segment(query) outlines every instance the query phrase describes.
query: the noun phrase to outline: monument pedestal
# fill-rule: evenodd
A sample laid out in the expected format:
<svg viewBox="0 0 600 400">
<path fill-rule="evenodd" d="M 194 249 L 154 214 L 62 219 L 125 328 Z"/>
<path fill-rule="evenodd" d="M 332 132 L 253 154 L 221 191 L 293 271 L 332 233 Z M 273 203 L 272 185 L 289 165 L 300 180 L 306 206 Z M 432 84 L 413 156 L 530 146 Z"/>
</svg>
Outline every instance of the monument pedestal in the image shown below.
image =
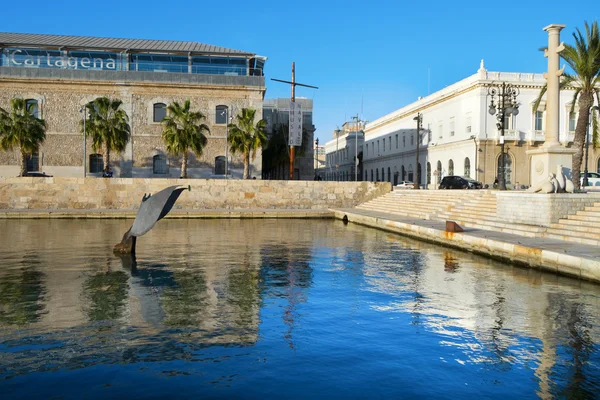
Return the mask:
<svg viewBox="0 0 600 400">
<path fill-rule="evenodd" d="M 562 172 L 567 178 L 572 179 L 572 157 L 575 152 L 575 150 L 563 147 L 564 146 L 556 145 L 527 151 L 527 154 L 531 156 L 530 175 L 530 185 L 533 187 L 547 180 L 550 173 L 557 174 L 557 165 L 562 165 Z"/>
</svg>

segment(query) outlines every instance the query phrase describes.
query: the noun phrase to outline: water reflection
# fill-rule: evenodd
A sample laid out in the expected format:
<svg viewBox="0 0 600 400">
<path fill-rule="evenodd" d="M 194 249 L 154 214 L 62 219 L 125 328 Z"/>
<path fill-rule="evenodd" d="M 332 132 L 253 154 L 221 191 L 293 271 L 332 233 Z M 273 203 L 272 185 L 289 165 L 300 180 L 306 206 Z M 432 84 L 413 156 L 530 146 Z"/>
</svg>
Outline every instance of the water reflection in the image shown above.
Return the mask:
<svg viewBox="0 0 600 400">
<path fill-rule="evenodd" d="M 5 221 L 0 221 L 0 231 L 11 233 L 0 238 L 5 257 L 0 262 L 0 385 L 27 396 L 26 382 L 32 372 L 70 371 L 88 371 L 79 390 L 113 379 L 95 375 L 94 368 L 114 364 L 138 379 L 150 379 L 142 372 L 155 367 L 168 376 L 196 376 L 186 389 L 231 388 L 252 380 L 251 392 L 219 392 L 221 396 L 251 395 L 263 397 L 276 392 L 279 384 L 294 388 L 300 396 L 325 388 L 333 375 L 341 397 L 406 394 L 407 387 L 424 397 L 444 397 L 446 392 L 469 397 L 474 389 L 484 397 L 503 397 L 518 392 L 521 396 L 591 398 L 600 390 L 599 286 L 512 266 L 370 229 L 328 221 L 164 221 L 138 242 L 138 257 L 114 257 L 110 249 L 129 221 Z M 23 244 L 31 233 L 40 244 L 33 250 Z M 378 375 L 381 383 L 374 389 L 364 378 Z M 49 386 L 40 385 L 46 395 L 55 396 Z M 432 375 L 441 377 L 431 386 Z M 267 377 L 279 375 L 277 383 Z"/>
</svg>

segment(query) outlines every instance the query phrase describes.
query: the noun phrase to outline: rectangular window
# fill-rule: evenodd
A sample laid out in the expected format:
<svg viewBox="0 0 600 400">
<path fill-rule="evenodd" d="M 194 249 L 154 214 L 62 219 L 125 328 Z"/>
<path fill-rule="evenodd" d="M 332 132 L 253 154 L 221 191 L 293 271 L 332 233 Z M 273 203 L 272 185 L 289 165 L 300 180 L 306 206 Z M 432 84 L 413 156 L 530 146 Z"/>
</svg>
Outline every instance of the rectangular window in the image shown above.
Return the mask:
<svg viewBox="0 0 600 400">
<path fill-rule="evenodd" d="M 543 129 L 543 116 L 544 112 L 542 111 L 536 111 L 535 116 L 535 130 L 538 131 L 542 131 Z"/>
<path fill-rule="evenodd" d="M 467 133 L 471 133 L 472 129 L 472 118 L 470 113 L 466 115 L 465 122 L 465 132 Z"/>
<path fill-rule="evenodd" d="M 438 138 L 441 139 L 443 138 L 443 125 L 441 122 L 438 126 Z"/>
<path fill-rule="evenodd" d="M 411 134 L 411 146 L 415 145 L 414 144 L 414 136 L 415 135 Z"/>
<path fill-rule="evenodd" d="M 454 117 L 452 117 L 450 118 L 449 127 L 449 132 L 450 136 L 454 136 L 455 132 L 455 124 Z"/>
<path fill-rule="evenodd" d="M 432 139 L 432 135 L 431 124 L 428 124 L 427 131 L 428 129 L 428 143 L 431 143 Z"/>
<path fill-rule="evenodd" d="M 392 137 L 390 135 L 389 137 L 389 149 L 391 152 L 392 148 L 392 139 L 391 141 Z"/>
<path fill-rule="evenodd" d="M 569 115 L 569 132 L 574 132 L 576 127 L 576 113 L 574 112 L 570 112 Z"/>
<path fill-rule="evenodd" d="M 380 154 L 380 143 L 378 139 L 377 142 L 377 153 Z"/>
<path fill-rule="evenodd" d="M 366 144 L 366 146 L 365 155 L 368 156 L 368 144 Z"/>
<path fill-rule="evenodd" d="M 396 133 L 395 138 L 396 149 L 398 149 L 399 142 L 398 137 L 398 133 L 397 135 Z"/>
<path fill-rule="evenodd" d="M 406 137 L 407 136 L 403 135 L 403 148 L 406 147 Z"/>
<path fill-rule="evenodd" d="M 386 142 L 384 137 L 383 139 L 383 149 L 385 153 Z"/>
</svg>

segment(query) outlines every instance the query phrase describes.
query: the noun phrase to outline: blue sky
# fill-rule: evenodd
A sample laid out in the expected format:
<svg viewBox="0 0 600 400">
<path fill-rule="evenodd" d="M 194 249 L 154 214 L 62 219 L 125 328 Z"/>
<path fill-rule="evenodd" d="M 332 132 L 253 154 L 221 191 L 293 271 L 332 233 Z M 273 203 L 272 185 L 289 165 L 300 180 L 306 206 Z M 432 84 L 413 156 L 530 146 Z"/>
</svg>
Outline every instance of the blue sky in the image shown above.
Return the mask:
<svg viewBox="0 0 600 400">
<path fill-rule="evenodd" d="M 291 62 L 296 61 L 296 81 L 316 86 L 319 90 L 298 88 L 296 95 L 314 99 L 315 134 L 323 143 L 331 138 L 333 130 L 356 113 L 371 121 L 414 101 L 419 97 L 440 89 L 476 72 L 482 58 L 488 70 L 512 72 L 544 72 L 547 62 L 538 49 L 547 44 L 547 35 L 541 28 L 552 23 L 566 24 L 562 39 L 572 43 L 571 33 L 578 27 L 583 30 L 583 21 L 600 20 L 600 8 L 588 3 L 531 0 L 519 2 L 449 1 L 432 0 L 425 2 L 387 1 L 285 1 L 209 1 L 171 2 L 148 0 L 143 2 L 105 0 L 101 2 L 45 1 L 30 0 L 26 2 L 3 2 L 1 31 L 15 32 L 194 41 L 253 52 L 268 57 L 265 70 L 268 98 L 291 96 L 289 86 L 269 79 L 291 79 Z"/>
</svg>

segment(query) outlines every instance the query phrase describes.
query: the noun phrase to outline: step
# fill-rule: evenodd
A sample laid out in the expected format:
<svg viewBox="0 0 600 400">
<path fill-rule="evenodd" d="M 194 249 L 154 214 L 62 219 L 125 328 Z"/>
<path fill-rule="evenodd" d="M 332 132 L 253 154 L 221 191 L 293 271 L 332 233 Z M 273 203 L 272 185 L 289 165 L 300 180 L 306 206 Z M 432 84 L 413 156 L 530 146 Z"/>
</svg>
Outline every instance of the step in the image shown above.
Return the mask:
<svg viewBox="0 0 600 400">
<path fill-rule="evenodd" d="M 548 228 L 547 233 L 552 234 L 569 236 L 578 237 L 583 239 L 587 239 L 600 240 L 600 233 L 583 232 L 569 229 L 557 228 Z"/>
<path fill-rule="evenodd" d="M 578 242 L 576 243 L 591 245 L 600 246 L 600 240 L 588 239 L 578 237 L 574 237 L 569 235 L 563 235 L 557 234 L 547 233 L 543 235 L 543 237 L 552 239 L 565 240 L 563 241 Z"/>
<path fill-rule="evenodd" d="M 569 230 L 570 231 L 585 233 L 600 233 L 600 229 L 596 226 L 586 226 L 567 224 L 563 224 L 559 223 L 557 224 L 551 224 L 550 228 L 555 229 Z"/>
<path fill-rule="evenodd" d="M 534 233 L 541 233 L 547 230 L 545 229 L 547 228 L 530 225 L 520 224 L 514 224 L 501 221 L 503 220 L 493 221 L 487 220 L 467 217 L 459 218 L 444 218 L 441 220 L 451 220 L 456 222 L 460 224 L 463 223 L 468 223 L 475 224 L 503 229 L 508 229 L 520 231 L 524 231 Z"/>
<path fill-rule="evenodd" d="M 465 222 L 467 223 L 459 223 L 461 226 L 479 229 L 490 231 L 500 232 L 518 235 L 520 236 L 534 238 L 540 236 L 540 233 L 524 231 L 522 230 L 503 228 L 492 226 L 475 223 Z"/>
<path fill-rule="evenodd" d="M 584 221 L 593 222 L 600 222 L 600 217 L 596 217 L 583 215 L 579 215 L 579 213 L 578 213 L 574 215 L 568 215 L 567 219 L 572 220 Z"/>
<path fill-rule="evenodd" d="M 560 219 L 558 223 L 562 225 L 579 226 L 593 227 L 599 230 L 600 232 L 600 221 L 598 222 L 583 220 L 561 219 Z"/>
</svg>

